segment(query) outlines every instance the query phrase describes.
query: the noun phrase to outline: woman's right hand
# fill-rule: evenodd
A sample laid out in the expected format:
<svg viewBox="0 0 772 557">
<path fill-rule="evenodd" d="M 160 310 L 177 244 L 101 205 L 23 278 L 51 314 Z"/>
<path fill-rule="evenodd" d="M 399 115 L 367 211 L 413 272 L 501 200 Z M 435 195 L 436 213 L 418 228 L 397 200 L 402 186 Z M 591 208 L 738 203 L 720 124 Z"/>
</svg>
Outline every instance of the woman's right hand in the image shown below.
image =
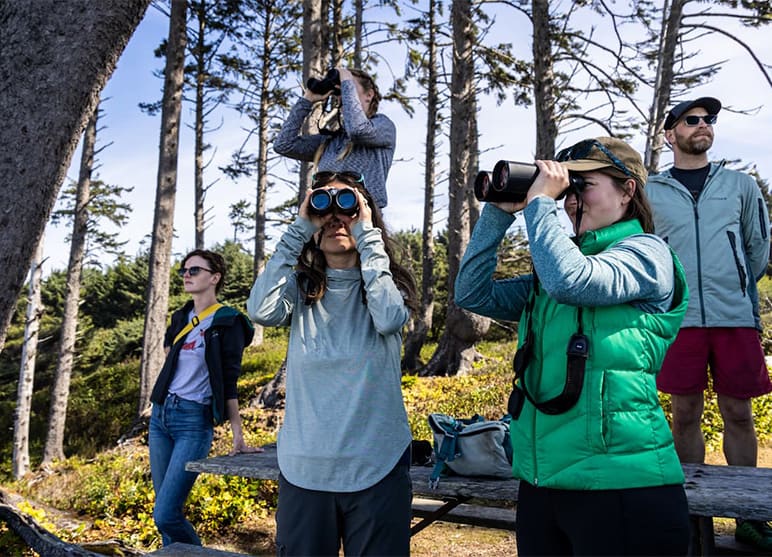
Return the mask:
<svg viewBox="0 0 772 557">
<path fill-rule="evenodd" d="M 313 103 L 321 102 L 326 100 L 334 91 L 329 91 L 323 94 L 319 94 L 315 93 L 309 89 L 305 89 L 303 96 L 304 98 Z"/>
</svg>

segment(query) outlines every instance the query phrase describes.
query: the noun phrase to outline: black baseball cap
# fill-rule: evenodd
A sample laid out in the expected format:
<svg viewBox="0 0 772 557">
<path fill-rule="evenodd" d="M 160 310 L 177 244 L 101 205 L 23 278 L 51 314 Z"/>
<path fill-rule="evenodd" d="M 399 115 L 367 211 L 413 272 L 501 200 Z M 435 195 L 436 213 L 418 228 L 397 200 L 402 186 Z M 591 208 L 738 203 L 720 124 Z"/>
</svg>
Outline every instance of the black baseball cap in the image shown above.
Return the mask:
<svg viewBox="0 0 772 557">
<path fill-rule="evenodd" d="M 721 103 L 718 99 L 711 97 L 702 97 L 695 100 L 690 100 L 684 101 L 678 104 L 671 109 L 666 118 L 663 129 L 668 130 L 673 128 L 678 120 L 687 112 L 693 108 L 698 107 L 705 108 L 709 114 L 715 115 L 719 113 L 722 107 Z"/>
</svg>

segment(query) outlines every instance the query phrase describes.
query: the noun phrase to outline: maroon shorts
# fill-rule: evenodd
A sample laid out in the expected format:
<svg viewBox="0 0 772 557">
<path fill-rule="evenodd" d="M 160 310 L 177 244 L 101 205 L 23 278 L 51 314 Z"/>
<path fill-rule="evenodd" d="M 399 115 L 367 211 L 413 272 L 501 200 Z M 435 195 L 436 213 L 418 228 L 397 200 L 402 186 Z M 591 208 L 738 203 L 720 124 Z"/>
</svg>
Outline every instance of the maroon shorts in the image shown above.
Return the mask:
<svg viewBox="0 0 772 557">
<path fill-rule="evenodd" d="M 680 330 L 675 341 L 666 354 L 661 370 L 657 378 L 657 389 L 667 393 L 679 395 L 695 394 L 704 391 L 708 385 L 708 372 L 712 375 L 714 392 L 739 399 L 747 399 L 763 395 L 772 391 L 772 385 L 757 330 L 753 328 L 733 328 L 723 327 L 707 328 L 687 327 Z"/>
</svg>

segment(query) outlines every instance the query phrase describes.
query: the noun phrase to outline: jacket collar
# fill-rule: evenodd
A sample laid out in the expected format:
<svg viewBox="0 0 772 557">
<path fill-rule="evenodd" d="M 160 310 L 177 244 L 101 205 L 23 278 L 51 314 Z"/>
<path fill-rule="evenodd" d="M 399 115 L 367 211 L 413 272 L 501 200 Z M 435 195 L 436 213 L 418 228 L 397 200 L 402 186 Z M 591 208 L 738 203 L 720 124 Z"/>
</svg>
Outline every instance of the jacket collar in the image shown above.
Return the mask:
<svg viewBox="0 0 772 557">
<path fill-rule="evenodd" d="M 579 246 L 582 253 L 586 255 L 594 255 L 601 252 L 621 240 L 632 235 L 644 233 L 640 223 L 637 219 L 630 219 L 615 223 L 611 225 L 598 230 L 585 232 L 580 239 Z"/>
</svg>

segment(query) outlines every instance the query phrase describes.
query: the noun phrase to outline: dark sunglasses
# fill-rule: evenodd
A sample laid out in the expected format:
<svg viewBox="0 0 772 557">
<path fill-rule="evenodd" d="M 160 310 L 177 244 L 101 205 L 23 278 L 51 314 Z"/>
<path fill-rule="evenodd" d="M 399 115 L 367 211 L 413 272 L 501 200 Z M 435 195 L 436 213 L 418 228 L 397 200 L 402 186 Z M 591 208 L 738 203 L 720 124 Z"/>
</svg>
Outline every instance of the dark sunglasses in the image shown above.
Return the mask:
<svg viewBox="0 0 772 557">
<path fill-rule="evenodd" d="M 686 126 L 691 127 L 695 127 L 699 125 L 700 121 L 702 121 L 707 125 L 714 125 L 717 121 L 717 114 L 708 114 L 706 115 L 689 115 L 684 117 L 683 120 Z"/>
<path fill-rule="evenodd" d="M 327 171 L 316 172 L 312 177 L 312 189 L 316 189 L 324 186 L 335 180 L 338 180 L 352 186 L 359 184 L 364 184 L 364 175 L 358 172 L 348 171 L 335 172 Z"/>
<path fill-rule="evenodd" d="M 192 266 L 190 267 L 181 267 L 178 271 L 178 275 L 183 278 L 187 272 L 192 278 L 196 276 L 202 271 L 206 271 L 211 273 L 215 273 L 210 269 L 198 266 Z"/>
<path fill-rule="evenodd" d="M 578 143 L 572 146 L 562 150 L 556 155 L 555 159 L 559 162 L 564 162 L 574 160 L 586 159 L 593 148 L 597 149 L 603 153 L 615 167 L 629 177 L 633 176 L 631 172 L 622 161 L 600 142 L 594 139 L 590 139 Z"/>
</svg>

